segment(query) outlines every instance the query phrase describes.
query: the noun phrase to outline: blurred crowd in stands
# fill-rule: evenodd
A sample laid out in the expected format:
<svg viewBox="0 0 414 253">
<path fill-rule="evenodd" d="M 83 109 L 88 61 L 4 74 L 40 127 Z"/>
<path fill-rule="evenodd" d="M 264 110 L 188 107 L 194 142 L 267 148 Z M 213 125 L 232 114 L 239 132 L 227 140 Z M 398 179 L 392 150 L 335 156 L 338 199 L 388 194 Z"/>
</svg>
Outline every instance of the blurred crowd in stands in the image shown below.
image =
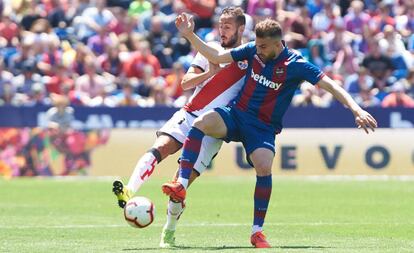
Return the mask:
<svg viewBox="0 0 414 253">
<path fill-rule="evenodd" d="M 196 17 L 196 31 L 205 41 L 218 40 L 218 17 L 223 7 L 231 5 L 241 6 L 246 12 L 247 22 L 244 37 L 246 42 L 254 39 L 253 24 L 267 17 L 272 17 L 281 23 L 285 32 L 286 43 L 322 69 L 342 86 L 364 107 L 378 106 L 387 107 L 401 106 L 414 108 L 414 0 L 368 0 L 362 1 L 338 0 L 147 0 L 0 0 L 0 105 L 28 106 L 52 104 L 52 94 L 58 94 L 67 98 L 70 105 L 97 106 L 132 106 L 145 107 L 157 105 L 183 106 L 193 91 L 182 91 L 180 83 L 195 54 L 188 42 L 178 34 L 173 21 L 178 13 L 187 11 Z M 320 89 L 304 82 L 293 99 L 293 106 L 330 107 L 338 104 L 331 96 Z"/>
</svg>

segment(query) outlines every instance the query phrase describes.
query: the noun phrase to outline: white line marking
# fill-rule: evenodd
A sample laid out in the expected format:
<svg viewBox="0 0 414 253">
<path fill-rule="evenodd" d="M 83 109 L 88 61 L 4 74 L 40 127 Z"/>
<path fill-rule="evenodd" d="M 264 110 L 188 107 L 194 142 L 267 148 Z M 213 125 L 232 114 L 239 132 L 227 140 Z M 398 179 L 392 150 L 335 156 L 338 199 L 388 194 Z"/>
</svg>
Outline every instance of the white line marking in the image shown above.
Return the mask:
<svg viewBox="0 0 414 253">
<path fill-rule="evenodd" d="M 0 229 L 79 229 L 102 228 L 118 228 L 129 227 L 127 223 L 123 224 L 91 224 L 69 225 L 32 225 L 14 226 L 0 225 Z M 265 226 L 281 226 L 279 227 L 288 226 L 373 226 L 397 226 L 406 225 L 413 226 L 414 223 L 358 223 L 322 222 L 316 222 L 314 223 L 265 223 Z M 252 225 L 249 223 L 199 223 L 188 223 L 186 224 L 178 224 L 178 226 L 183 227 L 231 227 L 248 226 Z M 151 227 L 163 227 L 163 224 L 152 224 Z"/>
</svg>

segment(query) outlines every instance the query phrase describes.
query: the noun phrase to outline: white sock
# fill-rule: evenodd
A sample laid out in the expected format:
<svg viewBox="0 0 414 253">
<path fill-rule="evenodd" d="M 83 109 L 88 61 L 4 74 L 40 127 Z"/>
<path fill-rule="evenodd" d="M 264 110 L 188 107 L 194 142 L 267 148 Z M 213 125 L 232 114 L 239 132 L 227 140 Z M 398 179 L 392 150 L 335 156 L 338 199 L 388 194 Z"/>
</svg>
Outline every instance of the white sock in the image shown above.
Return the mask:
<svg viewBox="0 0 414 253">
<path fill-rule="evenodd" d="M 157 163 L 157 159 L 155 157 L 151 152 L 146 152 L 140 159 L 137 163 L 127 185 L 128 189 L 135 193 L 145 181 L 146 182 L 153 172 Z"/>
<path fill-rule="evenodd" d="M 253 225 L 252 228 L 252 234 L 254 234 L 254 233 L 262 231 L 262 227 L 261 227 L 257 225 Z"/>
<path fill-rule="evenodd" d="M 177 181 L 177 182 L 181 183 L 184 187 L 186 190 L 188 186 L 188 179 L 185 179 L 181 177 L 179 177 Z"/>
<path fill-rule="evenodd" d="M 169 200 L 167 208 L 167 222 L 164 227 L 166 229 L 171 230 L 175 230 L 179 218 L 183 212 L 185 208 L 185 204 L 183 202 L 177 203 L 170 200 Z"/>
</svg>

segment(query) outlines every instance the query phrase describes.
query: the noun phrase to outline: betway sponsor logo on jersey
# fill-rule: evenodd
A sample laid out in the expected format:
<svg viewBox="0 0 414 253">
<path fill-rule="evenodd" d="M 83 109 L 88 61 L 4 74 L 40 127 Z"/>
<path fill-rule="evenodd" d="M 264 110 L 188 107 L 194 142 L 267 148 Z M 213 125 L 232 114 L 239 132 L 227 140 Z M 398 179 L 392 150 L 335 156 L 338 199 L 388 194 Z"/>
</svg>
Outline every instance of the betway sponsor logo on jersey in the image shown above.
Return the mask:
<svg viewBox="0 0 414 253">
<path fill-rule="evenodd" d="M 272 89 L 277 90 L 281 87 L 283 83 L 276 83 L 267 79 L 267 78 L 262 75 L 261 75 L 254 73 L 253 69 L 252 68 L 251 74 L 251 78 L 260 84 L 266 87 L 268 87 Z"/>
</svg>

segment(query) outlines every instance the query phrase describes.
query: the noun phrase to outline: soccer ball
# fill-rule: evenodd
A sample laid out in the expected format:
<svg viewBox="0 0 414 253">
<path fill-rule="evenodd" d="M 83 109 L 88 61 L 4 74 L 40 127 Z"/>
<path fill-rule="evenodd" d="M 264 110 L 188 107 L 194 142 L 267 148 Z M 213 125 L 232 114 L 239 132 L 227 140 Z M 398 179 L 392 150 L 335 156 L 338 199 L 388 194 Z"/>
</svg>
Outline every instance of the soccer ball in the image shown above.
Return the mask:
<svg viewBox="0 0 414 253">
<path fill-rule="evenodd" d="M 124 208 L 124 217 L 128 224 L 136 228 L 142 228 L 146 227 L 152 223 L 154 219 L 155 213 L 155 208 L 153 202 L 147 198 L 138 196 L 130 199 L 126 204 Z"/>
</svg>

